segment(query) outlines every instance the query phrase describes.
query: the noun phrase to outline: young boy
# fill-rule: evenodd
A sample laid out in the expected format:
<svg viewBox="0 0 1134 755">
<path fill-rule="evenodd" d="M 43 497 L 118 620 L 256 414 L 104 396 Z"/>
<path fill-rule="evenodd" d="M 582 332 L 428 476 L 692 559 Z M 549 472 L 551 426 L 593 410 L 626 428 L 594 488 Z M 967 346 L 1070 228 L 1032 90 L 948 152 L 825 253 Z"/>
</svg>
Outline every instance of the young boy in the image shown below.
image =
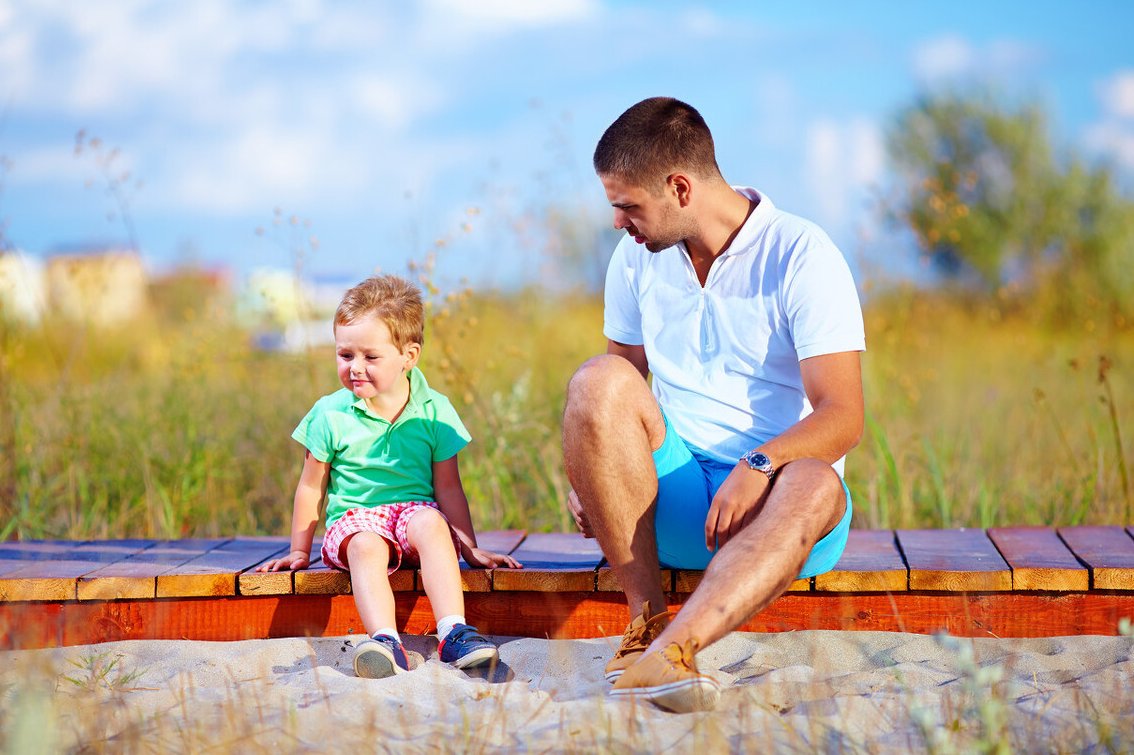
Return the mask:
<svg viewBox="0 0 1134 755">
<path fill-rule="evenodd" d="M 381 678 L 409 670 L 406 655 L 395 627 L 395 603 L 388 577 L 405 561 L 420 563 L 422 579 L 437 621 L 440 659 L 461 668 L 490 664 L 498 658 L 497 648 L 465 622 L 458 553 L 473 567 L 521 567 L 513 558 L 478 548 L 456 455 L 472 439 L 447 398 L 429 387 L 417 365 L 423 344 L 424 308 L 420 291 L 412 284 L 394 275 L 371 277 L 346 292 L 333 318 L 338 376 L 344 388 L 319 400 L 292 434 L 307 450 L 294 501 L 290 554 L 263 564 L 259 571 L 307 568 L 320 504 L 325 494 L 327 505 L 322 560 L 331 567 L 350 572 L 356 606 L 369 637 L 356 648 L 353 665 L 358 677 Z"/>
</svg>

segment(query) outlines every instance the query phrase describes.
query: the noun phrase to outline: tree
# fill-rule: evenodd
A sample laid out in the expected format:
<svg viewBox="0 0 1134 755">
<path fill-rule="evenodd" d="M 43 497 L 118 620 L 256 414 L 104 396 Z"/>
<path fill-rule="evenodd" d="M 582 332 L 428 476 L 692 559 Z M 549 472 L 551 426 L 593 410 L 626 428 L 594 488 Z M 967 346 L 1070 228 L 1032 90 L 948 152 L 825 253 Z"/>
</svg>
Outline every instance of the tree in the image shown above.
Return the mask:
<svg viewBox="0 0 1134 755">
<path fill-rule="evenodd" d="M 1065 291 L 1068 301 L 1089 294 L 1119 309 L 1130 309 L 1129 292 L 1134 286 L 1134 203 L 1120 191 L 1110 166 L 1092 165 L 1074 152 L 1061 157 L 1052 144 L 1044 111 L 1037 104 L 1006 105 L 985 94 L 925 94 L 899 113 L 887 136 L 887 147 L 894 169 L 894 194 L 883 206 L 889 221 L 912 231 L 922 253 L 948 278 L 992 292 L 1009 283 L 1029 294 L 1050 286 L 1078 288 Z"/>
</svg>

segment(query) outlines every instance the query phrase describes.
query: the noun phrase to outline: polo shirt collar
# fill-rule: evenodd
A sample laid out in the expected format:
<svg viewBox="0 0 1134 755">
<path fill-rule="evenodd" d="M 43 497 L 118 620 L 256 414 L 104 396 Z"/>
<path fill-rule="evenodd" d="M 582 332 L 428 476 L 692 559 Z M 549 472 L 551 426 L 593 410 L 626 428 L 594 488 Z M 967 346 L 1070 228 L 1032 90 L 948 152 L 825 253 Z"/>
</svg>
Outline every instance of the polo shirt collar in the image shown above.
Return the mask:
<svg viewBox="0 0 1134 755">
<path fill-rule="evenodd" d="M 721 256 L 741 255 L 752 250 L 753 246 L 752 242 L 765 226 L 774 206 L 770 198 L 753 188 L 741 186 L 734 186 L 733 189 L 743 196 L 750 200 L 755 200 L 759 202 L 746 219 L 733 241 Z"/>
<path fill-rule="evenodd" d="M 432 402 L 432 395 L 423 373 L 415 366 L 409 373 L 410 389 L 409 399 L 406 406 L 394 424 L 399 423 L 410 417 L 422 415 L 424 406 Z M 364 399 L 360 398 L 352 403 L 355 408 L 368 416 L 378 419 L 383 419 L 371 413 Z"/>
</svg>

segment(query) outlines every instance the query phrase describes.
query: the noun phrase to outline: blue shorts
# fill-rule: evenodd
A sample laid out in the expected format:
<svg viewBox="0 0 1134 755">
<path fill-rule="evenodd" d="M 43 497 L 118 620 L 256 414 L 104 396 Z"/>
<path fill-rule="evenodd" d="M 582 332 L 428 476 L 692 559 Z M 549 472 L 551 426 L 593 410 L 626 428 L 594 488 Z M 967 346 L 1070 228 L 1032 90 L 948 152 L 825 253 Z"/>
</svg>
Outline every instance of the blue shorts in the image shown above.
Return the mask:
<svg viewBox="0 0 1134 755">
<path fill-rule="evenodd" d="M 666 433 L 662 446 L 652 454 L 658 477 L 658 494 L 655 525 L 660 561 L 663 567 L 685 569 L 704 569 L 714 553 L 706 549 L 704 541 L 705 522 L 713 497 L 735 465 L 722 463 L 708 457 L 698 449 L 689 446 L 672 430 L 666 418 Z M 840 522 L 813 547 L 798 577 L 806 578 L 832 570 L 846 547 L 852 514 L 851 495 L 844 481 L 843 486 L 846 496 L 846 511 Z"/>
</svg>

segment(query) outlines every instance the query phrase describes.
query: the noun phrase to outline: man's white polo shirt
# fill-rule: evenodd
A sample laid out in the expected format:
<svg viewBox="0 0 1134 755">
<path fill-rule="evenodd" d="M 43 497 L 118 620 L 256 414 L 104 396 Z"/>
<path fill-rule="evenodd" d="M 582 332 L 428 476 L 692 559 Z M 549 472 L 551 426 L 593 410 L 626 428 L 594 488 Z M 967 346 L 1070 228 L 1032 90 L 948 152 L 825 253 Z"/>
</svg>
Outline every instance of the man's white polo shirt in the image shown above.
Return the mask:
<svg viewBox="0 0 1134 755">
<path fill-rule="evenodd" d="M 722 462 L 734 464 L 743 453 L 781 433 L 813 410 L 803 388 L 798 361 L 818 355 L 866 349 L 860 301 L 846 260 L 830 238 L 813 223 L 776 209 L 767 197 L 748 187 L 735 187 L 738 192 L 759 202 L 729 247 L 713 264 L 702 288 L 683 243 L 654 254 L 627 236 L 618 244 L 610 262 L 606 278 L 604 336 L 619 343 L 644 346 L 653 380 L 653 392 L 671 424 L 683 440 Z M 833 466 L 842 475 L 842 458 Z"/>
</svg>

